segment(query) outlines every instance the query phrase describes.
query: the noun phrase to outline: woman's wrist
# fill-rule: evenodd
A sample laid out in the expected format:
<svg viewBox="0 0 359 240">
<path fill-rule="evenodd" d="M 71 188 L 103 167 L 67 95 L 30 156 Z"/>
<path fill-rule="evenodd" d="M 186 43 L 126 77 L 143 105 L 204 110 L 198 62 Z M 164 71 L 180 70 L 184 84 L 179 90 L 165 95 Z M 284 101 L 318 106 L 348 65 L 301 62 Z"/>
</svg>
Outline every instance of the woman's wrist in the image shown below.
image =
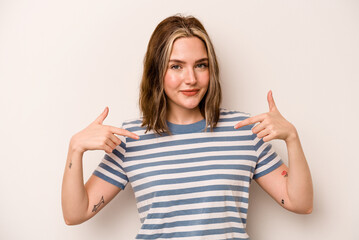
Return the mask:
<svg viewBox="0 0 359 240">
<path fill-rule="evenodd" d="M 298 133 L 295 127 L 293 126 L 295 125 L 292 125 L 292 129 L 285 140 L 285 141 L 287 145 L 293 142 L 298 141 L 299 137 Z"/>
<path fill-rule="evenodd" d="M 82 155 L 84 154 L 85 150 L 79 146 L 75 136 L 77 135 L 75 135 L 70 139 L 69 148 L 69 153 L 78 155 Z"/>
</svg>

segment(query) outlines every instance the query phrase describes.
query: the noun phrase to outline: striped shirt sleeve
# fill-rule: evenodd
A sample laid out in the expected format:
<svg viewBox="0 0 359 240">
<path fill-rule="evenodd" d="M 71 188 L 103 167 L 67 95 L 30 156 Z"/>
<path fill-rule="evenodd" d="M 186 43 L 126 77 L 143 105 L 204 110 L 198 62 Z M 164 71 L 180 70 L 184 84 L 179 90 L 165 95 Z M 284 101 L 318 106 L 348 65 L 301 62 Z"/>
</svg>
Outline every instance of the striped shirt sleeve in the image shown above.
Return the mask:
<svg viewBox="0 0 359 240">
<path fill-rule="evenodd" d="M 256 137 L 255 140 L 255 148 L 257 156 L 257 163 L 255 168 L 254 173 L 253 179 L 256 179 L 269 173 L 279 167 L 283 162 L 280 157 L 275 151 L 272 147 L 272 145 L 268 142 L 264 142 L 263 139 Z"/>
<path fill-rule="evenodd" d="M 124 190 L 128 182 L 128 178 L 123 166 L 124 158 L 125 160 L 126 144 L 126 138 L 122 136 L 118 136 L 121 140 L 121 144 L 116 147 L 110 154 L 105 154 L 100 163 L 93 173 L 93 174 L 110 183 Z"/>
</svg>

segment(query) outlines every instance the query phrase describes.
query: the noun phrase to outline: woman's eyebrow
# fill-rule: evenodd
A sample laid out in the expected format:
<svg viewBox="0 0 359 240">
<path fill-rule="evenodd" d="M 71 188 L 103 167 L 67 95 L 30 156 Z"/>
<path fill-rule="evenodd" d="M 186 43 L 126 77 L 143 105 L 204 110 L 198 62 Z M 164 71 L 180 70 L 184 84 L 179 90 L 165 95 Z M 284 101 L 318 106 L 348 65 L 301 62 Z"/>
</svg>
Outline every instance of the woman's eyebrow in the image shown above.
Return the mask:
<svg viewBox="0 0 359 240">
<path fill-rule="evenodd" d="M 208 61 L 208 58 L 204 58 L 197 60 L 196 63 L 201 62 Z"/>
<path fill-rule="evenodd" d="M 182 63 L 182 64 L 187 62 L 181 60 L 175 59 L 170 59 L 169 62 L 173 62 Z M 202 62 L 207 61 L 208 61 L 208 58 L 202 58 L 198 60 L 194 63 Z"/>
</svg>

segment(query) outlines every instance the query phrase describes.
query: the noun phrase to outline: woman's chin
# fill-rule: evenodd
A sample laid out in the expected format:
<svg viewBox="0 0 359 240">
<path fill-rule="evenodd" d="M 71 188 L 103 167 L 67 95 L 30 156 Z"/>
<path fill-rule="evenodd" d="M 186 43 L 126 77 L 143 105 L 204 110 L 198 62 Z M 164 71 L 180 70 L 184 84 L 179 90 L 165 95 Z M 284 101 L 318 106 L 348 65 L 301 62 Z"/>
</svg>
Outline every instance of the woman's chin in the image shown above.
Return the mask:
<svg viewBox="0 0 359 240">
<path fill-rule="evenodd" d="M 184 109 L 185 108 L 189 110 L 196 110 L 198 107 L 199 106 L 199 102 L 196 102 L 192 103 L 184 105 Z"/>
<path fill-rule="evenodd" d="M 179 108 L 182 108 L 182 110 L 187 111 L 194 111 L 198 110 L 198 104 L 184 104 L 179 106 L 181 107 Z"/>
</svg>

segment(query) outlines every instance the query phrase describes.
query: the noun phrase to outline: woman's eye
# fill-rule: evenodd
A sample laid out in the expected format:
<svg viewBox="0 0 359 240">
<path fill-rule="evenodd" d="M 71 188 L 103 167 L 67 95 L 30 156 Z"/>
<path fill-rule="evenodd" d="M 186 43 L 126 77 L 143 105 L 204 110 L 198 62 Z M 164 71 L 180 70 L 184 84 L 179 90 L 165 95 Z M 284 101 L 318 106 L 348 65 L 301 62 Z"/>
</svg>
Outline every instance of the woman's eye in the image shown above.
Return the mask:
<svg viewBox="0 0 359 240">
<path fill-rule="evenodd" d="M 172 64 L 171 69 L 176 69 L 174 70 L 180 69 L 180 65 L 173 65 Z"/>
<path fill-rule="evenodd" d="M 197 67 L 200 68 L 206 68 L 209 66 L 205 63 L 200 63 L 202 64 L 198 64 Z"/>
</svg>

